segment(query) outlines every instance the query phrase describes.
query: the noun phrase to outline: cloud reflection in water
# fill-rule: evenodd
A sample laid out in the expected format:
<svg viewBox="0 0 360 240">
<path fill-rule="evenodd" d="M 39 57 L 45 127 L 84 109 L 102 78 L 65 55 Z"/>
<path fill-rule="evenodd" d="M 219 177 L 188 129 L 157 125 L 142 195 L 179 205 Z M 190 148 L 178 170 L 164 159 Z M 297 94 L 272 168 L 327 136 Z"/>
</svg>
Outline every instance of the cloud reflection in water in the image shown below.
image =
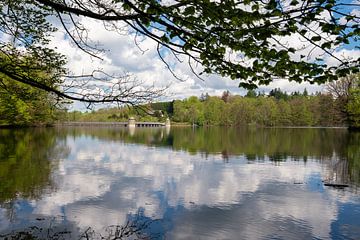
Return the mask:
<svg viewBox="0 0 360 240">
<path fill-rule="evenodd" d="M 236 239 L 240 236 L 245 239 L 277 238 L 288 239 L 331 238 L 331 226 L 339 214 L 337 192 L 323 190 L 321 180 L 324 173 L 324 166 L 314 159 L 309 159 L 306 163 L 287 160 L 277 165 L 267 159 L 260 162 L 248 161 L 245 155 L 230 156 L 229 162 L 225 163 L 220 155 L 209 155 L 205 159 L 201 153 L 193 154 L 180 150 L 176 151 L 171 149 L 106 140 L 84 134 L 76 137 L 68 136 L 66 141 L 70 149 L 69 155 L 60 161 L 58 169 L 52 176 L 57 184 L 56 191 L 43 195 L 40 200 L 31 202 L 32 214 L 51 216 L 64 216 L 66 221 L 73 222 L 82 230 L 90 226 L 96 231 L 100 232 L 107 226 L 125 223 L 131 215 L 135 215 L 141 210 L 147 219 L 160 219 L 166 228 L 164 234 L 170 239 L 189 239 L 195 236 L 216 239 Z M 6 227 L 9 223 L 4 221 L 5 217 L 0 213 L 1 225 Z"/>
</svg>

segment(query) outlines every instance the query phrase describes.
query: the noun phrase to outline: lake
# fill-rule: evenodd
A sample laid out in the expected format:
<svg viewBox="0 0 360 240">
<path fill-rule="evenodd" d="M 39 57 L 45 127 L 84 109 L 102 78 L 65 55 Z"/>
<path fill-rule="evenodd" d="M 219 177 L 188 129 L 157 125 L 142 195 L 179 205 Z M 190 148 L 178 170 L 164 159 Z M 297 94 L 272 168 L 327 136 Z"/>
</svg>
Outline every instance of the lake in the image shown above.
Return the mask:
<svg viewBox="0 0 360 240">
<path fill-rule="evenodd" d="M 350 133 L 346 129 L 288 128 L 223 128 L 219 127 L 203 128 L 180 127 L 164 128 L 140 128 L 134 129 L 102 127 L 58 127 L 59 128 L 13 129 L 0 129 L 0 238 L 79 239 L 164 239 L 360 239 L 360 133 Z M 325 186 L 324 183 L 339 183 L 349 185 L 343 188 Z"/>
</svg>

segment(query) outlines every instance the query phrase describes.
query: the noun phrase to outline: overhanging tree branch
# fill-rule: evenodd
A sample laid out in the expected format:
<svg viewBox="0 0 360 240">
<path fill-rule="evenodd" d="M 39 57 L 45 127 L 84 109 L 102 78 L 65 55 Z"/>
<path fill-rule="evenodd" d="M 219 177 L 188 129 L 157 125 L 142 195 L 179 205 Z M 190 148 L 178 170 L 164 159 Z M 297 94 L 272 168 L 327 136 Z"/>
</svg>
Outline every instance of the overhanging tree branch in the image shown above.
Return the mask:
<svg viewBox="0 0 360 240">
<path fill-rule="evenodd" d="M 57 30 L 48 19 L 52 16 L 56 16 L 62 28 L 79 49 L 93 57 L 101 58 L 101 50 L 88 39 L 88 27 L 84 22 L 90 18 L 105 23 L 110 23 L 113 31 L 120 32 L 120 23 L 130 28 L 136 37 L 140 35 L 156 42 L 159 58 L 169 70 L 174 63 L 166 61 L 159 49 L 163 47 L 174 54 L 176 60 L 180 61 L 185 57 L 189 59 L 190 70 L 197 76 L 214 73 L 240 81 L 240 86 L 249 87 L 266 84 L 277 78 L 286 78 L 299 82 L 322 83 L 334 80 L 341 76 L 359 71 L 360 59 L 344 60 L 334 53 L 344 45 L 352 44 L 359 39 L 359 17 L 350 12 L 349 7 L 360 7 L 355 3 L 349 4 L 334 0 L 308 0 L 300 1 L 271 0 L 237 1 L 233 0 L 219 1 L 175 1 L 169 5 L 161 1 L 129 0 L 112 1 L 72 0 L 61 1 L 51 0 L 38 0 L 32 1 L 10 0 L 0 4 L 0 31 L 12 36 L 14 40 L 13 48 L 25 47 L 27 54 L 50 53 L 47 45 L 50 41 L 48 34 Z M 340 63 L 335 67 L 310 59 L 297 59 L 292 57 L 305 49 L 320 48 L 326 58 L 334 58 Z M 290 37 L 300 34 L 308 47 L 294 48 L 291 42 L 286 47 L 279 39 Z M 51 62 L 60 56 L 52 54 L 53 58 L 42 60 L 43 64 L 57 67 Z M 201 69 L 198 73 L 192 63 L 201 64 Z M 7 45 L 6 40 L 0 39 L 0 45 Z M 70 18 L 69 23 L 65 21 L 66 16 Z M 25 82 L 35 80 L 29 77 Z M 110 99 L 105 97 L 106 103 Z M 121 102 L 120 99 L 112 99 Z M 38 86 L 36 82 L 32 84 Z"/>
</svg>

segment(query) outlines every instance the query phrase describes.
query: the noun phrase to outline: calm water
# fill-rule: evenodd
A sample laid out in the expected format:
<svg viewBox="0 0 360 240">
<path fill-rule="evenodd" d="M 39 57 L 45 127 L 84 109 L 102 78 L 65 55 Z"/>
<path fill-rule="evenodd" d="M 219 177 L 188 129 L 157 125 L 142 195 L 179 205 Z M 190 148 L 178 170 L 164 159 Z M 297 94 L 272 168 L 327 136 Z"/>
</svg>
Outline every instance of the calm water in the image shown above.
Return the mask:
<svg viewBox="0 0 360 240">
<path fill-rule="evenodd" d="M 120 128 L 59 128 L 16 130 L 0 130 L 0 238 L 11 237 L 17 238 L 34 237 L 49 239 L 93 239 L 121 237 L 131 239 L 143 238 L 148 239 L 360 239 L 360 133 L 350 133 L 345 129 L 291 129 L 173 128 L 169 131 L 165 129 L 136 129 L 135 132 Z M 323 181 L 350 184 L 345 188 L 326 187 Z"/>
</svg>

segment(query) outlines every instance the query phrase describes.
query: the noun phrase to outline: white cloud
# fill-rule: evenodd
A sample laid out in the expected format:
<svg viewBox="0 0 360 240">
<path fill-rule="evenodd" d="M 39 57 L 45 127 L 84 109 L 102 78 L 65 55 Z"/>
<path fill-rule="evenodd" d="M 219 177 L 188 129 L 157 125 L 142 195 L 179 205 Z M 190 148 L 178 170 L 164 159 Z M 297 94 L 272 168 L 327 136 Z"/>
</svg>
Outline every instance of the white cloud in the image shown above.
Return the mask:
<svg viewBox="0 0 360 240">
<path fill-rule="evenodd" d="M 123 74 L 129 72 L 149 86 L 153 84 L 160 87 L 169 86 L 168 93 L 162 100 L 167 100 L 175 98 L 184 98 L 193 95 L 199 96 L 203 93 L 207 92 L 211 95 L 220 95 L 224 90 L 229 90 L 234 94 L 239 94 L 244 95 L 246 91 L 238 88 L 239 80 L 232 81 L 228 78 L 224 78 L 216 75 L 204 76 L 205 81 L 202 81 L 195 76 L 187 65 L 187 58 L 183 63 L 179 63 L 169 54 L 164 53 L 164 57 L 170 64 L 177 76 L 187 80 L 183 82 L 175 79 L 158 56 L 156 49 L 156 43 L 148 38 L 140 37 L 136 37 L 135 33 L 129 31 L 127 25 L 116 25 L 120 28 L 120 32 L 111 31 L 112 27 L 109 23 L 105 25 L 98 21 L 76 17 L 88 30 L 88 39 L 91 39 L 94 44 L 99 43 L 100 47 L 106 50 L 101 56 L 103 60 L 92 57 L 85 53 L 75 46 L 65 33 L 57 18 L 49 16 L 48 20 L 56 26 L 60 30 L 52 34 L 50 46 L 56 48 L 68 58 L 68 67 L 73 73 L 78 74 L 89 73 L 96 69 L 101 69 L 107 72 L 112 73 Z M 304 38 L 298 34 L 294 34 L 279 39 L 281 43 L 295 48 L 301 50 L 292 56 L 296 60 L 300 60 L 300 55 L 309 56 L 306 61 L 312 61 L 317 57 L 322 56 L 324 53 L 321 49 L 309 47 Z M 321 87 L 304 83 L 289 82 L 285 81 L 274 81 L 268 86 L 262 86 L 260 90 L 268 91 L 272 88 L 280 87 L 284 91 L 302 91 L 305 87 L 311 93 L 323 89 Z M 334 55 L 338 57 L 359 57 L 359 50 L 335 49 Z M 321 36 L 325 37 L 317 23 L 313 23 L 308 26 Z M 325 62 L 331 65 L 339 64 L 337 60 L 325 55 Z M 282 2 L 285 9 L 291 8 L 290 1 L 287 0 Z M 0 36 L 1 41 L 9 42 L 9 37 L 2 34 Z M 355 16 L 359 15 L 359 9 L 352 9 L 351 14 Z M 170 0 L 162 1 L 166 5 L 175 2 Z M 324 11 L 323 18 L 328 19 L 329 15 Z M 200 70 L 202 66 L 194 66 L 195 70 Z M 76 103 L 75 108 L 79 108 L 82 104 Z M 344 18 L 340 18 L 340 22 L 345 22 Z M 311 33 L 308 33 L 307 37 L 311 37 Z M 240 5 L 240 9 L 245 7 Z M 250 5 L 245 6 L 249 9 Z M 233 56 L 237 56 L 234 52 Z"/>
<path fill-rule="evenodd" d="M 334 66 L 339 65 L 340 62 L 335 58 L 345 61 L 357 60 L 356 59 L 360 58 L 360 50 L 356 49 L 348 50 L 350 49 L 340 49 L 336 51 L 333 54 L 336 58 L 330 57 L 326 58 L 325 61 L 329 66 Z"/>
<path fill-rule="evenodd" d="M 92 20 L 87 19 L 84 25 L 89 28 L 88 36 L 95 42 L 100 42 L 103 48 L 107 50 L 102 56 L 104 60 L 94 59 L 71 44 L 68 38 L 67 39 L 62 31 L 56 33 L 51 44 L 54 47 L 58 46 L 60 52 L 64 53 L 68 57 L 69 61 L 68 66 L 71 71 L 78 74 L 90 72 L 94 69 L 100 68 L 111 73 L 120 73 L 129 72 L 148 85 L 165 86 L 170 86 L 164 99 L 183 98 L 193 95 L 199 96 L 203 93 L 207 92 L 211 95 L 220 95 L 224 90 L 229 90 L 234 94 L 244 95 L 246 91 L 238 88 L 239 81 L 233 81 L 228 78 L 224 78 L 216 75 L 204 76 L 205 81 L 200 80 L 193 74 L 188 66 L 186 60 L 182 63 L 176 63 L 172 57 L 165 52 L 164 58 L 169 61 L 177 76 L 187 81 L 180 81 L 173 77 L 173 76 L 160 59 L 157 54 L 155 42 L 147 38 L 137 38 L 137 46 L 135 43 L 135 36 L 133 33 L 123 34 L 119 34 L 113 31 L 107 31 L 104 27 L 102 23 Z M 302 91 L 305 87 L 311 93 L 321 90 L 322 87 L 301 83 L 282 81 L 274 81 L 268 86 L 261 87 L 260 90 L 268 91 L 273 88 L 279 87 L 283 90 L 288 92 L 295 91 Z M 304 43 L 301 36 L 295 34 L 282 39 L 282 42 L 299 49 L 304 47 Z M 294 57 L 298 59 L 300 55 L 308 55 L 311 49 L 305 48 Z M 311 59 L 321 55 L 322 51 L 318 50 L 312 50 Z M 194 66 L 196 70 L 200 70 L 201 66 Z M 335 63 L 330 57 L 327 61 Z"/>
<path fill-rule="evenodd" d="M 351 20 L 352 21 L 347 21 L 346 18 L 346 16 L 344 16 L 340 18 L 339 23 L 342 24 L 349 24 L 356 23 L 355 21 Z M 360 17 L 360 10 L 358 9 L 353 9 L 350 13 L 350 15 L 357 17 Z M 358 4 L 360 2 L 358 1 L 354 1 L 354 4 Z"/>
</svg>

